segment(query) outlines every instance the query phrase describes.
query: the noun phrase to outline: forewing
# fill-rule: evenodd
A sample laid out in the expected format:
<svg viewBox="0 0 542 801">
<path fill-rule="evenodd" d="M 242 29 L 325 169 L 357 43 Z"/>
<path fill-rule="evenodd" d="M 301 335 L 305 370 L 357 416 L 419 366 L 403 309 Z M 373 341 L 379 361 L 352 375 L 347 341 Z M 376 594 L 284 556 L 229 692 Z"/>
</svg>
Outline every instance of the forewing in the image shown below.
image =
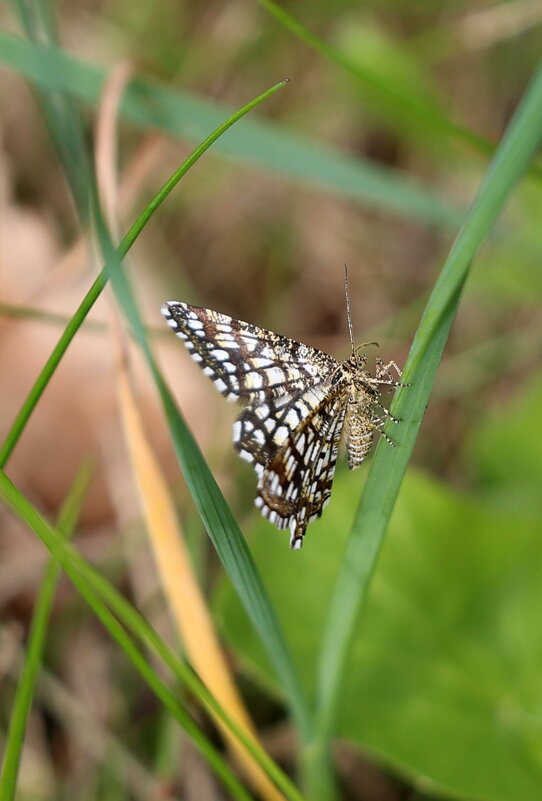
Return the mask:
<svg viewBox="0 0 542 801">
<path fill-rule="evenodd" d="M 319 517 L 330 496 L 340 439 L 345 417 L 348 395 L 343 384 L 328 387 L 327 393 L 294 430 L 289 431 L 282 445 L 261 472 L 258 484 L 258 494 L 255 502 L 265 516 L 280 529 L 291 528 L 290 546 L 296 549 L 301 548 L 305 531 L 309 522 Z M 314 399 L 311 394 L 306 400 L 309 405 Z"/>
<path fill-rule="evenodd" d="M 307 387 L 323 380 L 335 370 L 339 363 L 324 352 L 272 332 L 212 310 L 179 302 L 172 301 L 165 304 L 161 310 L 169 326 L 184 342 L 191 356 L 214 382 L 221 393 L 230 400 L 239 400 L 251 403 L 262 403 L 284 395 L 294 396 Z"/>
</svg>

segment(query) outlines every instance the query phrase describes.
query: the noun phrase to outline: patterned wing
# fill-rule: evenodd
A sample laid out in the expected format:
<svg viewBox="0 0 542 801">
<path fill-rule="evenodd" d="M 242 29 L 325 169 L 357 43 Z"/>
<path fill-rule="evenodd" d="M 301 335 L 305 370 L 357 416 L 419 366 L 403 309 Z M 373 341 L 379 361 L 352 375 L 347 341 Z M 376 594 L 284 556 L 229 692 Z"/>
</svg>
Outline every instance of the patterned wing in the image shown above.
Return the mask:
<svg viewBox="0 0 542 801">
<path fill-rule="evenodd" d="M 240 400 L 249 403 L 271 403 L 280 395 L 296 395 L 308 386 L 324 380 L 338 367 L 338 363 L 326 353 L 270 331 L 214 311 L 180 302 L 171 301 L 165 304 L 161 310 L 169 326 L 184 342 L 191 356 L 214 382 L 219 391 L 229 400 Z"/>
<path fill-rule="evenodd" d="M 260 472 L 256 505 L 266 517 L 280 529 L 291 528 L 290 547 L 297 549 L 302 547 L 304 533 L 309 522 L 319 517 L 330 496 L 340 439 L 348 403 L 348 392 L 343 383 L 327 387 L 327 391 L 319 398 L 319 393 L 313 389 L 303 395 L 296 403 L 304 402 L 312 409 L 295 429 L 287 431 L 281 446 Z"/>
</svg>

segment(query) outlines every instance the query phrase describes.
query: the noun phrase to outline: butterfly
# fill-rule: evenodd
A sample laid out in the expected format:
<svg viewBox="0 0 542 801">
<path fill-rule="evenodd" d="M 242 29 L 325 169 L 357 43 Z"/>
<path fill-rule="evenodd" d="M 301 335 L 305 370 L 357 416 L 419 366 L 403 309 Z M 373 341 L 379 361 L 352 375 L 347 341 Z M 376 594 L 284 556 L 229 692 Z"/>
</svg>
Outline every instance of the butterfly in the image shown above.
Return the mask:
<svg viewBox="0 0 542 801">
<path fill-rule="evenodd" d="M 323 351 L 213 310 L 175 301 L 165 302 L 161 311 L 170 327 L 184 342 L 190 355 L 228 400 L 241 402 L 244 407 L 233 426 L 233 443 L 241 457 L 252 464 L 258 478 L 255 503 L 263 515 L 280 529 L 290 528 L 290 547 L 301 549 L 307 525 L 320 516 L 330 497 L 340 440 L 344 436 L 350 469 L 358 467 L 368 455 L 376 431 L 391 445 L 395 444 L 382 429 L 387 419 L 399 422 L 380 402 L 380 388 L 405 386 L 391 374 L 391 369 L 401 378 L 401 372 L 393 360 L 386 364 L 377 358 L 375 377 L 366 370 L 367 359 L 354 344 L 347 292 L 347 308 L 352 351 L 350 358 L 341 363 Z"/>
</svg>

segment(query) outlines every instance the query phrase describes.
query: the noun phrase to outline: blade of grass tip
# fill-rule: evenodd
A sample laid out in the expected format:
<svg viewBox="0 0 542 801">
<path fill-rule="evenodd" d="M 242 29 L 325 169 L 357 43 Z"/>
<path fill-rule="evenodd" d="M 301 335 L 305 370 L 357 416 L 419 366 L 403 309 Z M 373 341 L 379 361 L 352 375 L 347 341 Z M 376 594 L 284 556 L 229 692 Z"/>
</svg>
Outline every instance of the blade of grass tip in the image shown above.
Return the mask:
<svg viewBox="0 0 542 801">
<path fill-rule="evenodd" d="M 81 559 L 59 535 L 48 525 L 27 500 L 16 488 L 3 471 L 0 471 L 0 496 L 9 508 L 35 532 L 61 565 L 69 578 L 103 624 L 124 651 L 149 686 L 173 716 L 184 728 L 218 776 L 233 793 L 235 797 L 248 801 L 253 800 L 228 766 L 172 692 L 159 677 L 135 645 L 131 638 L 99 598 L 88 578 L 94 578 L 103 589 L 103 578 Z"/>
<path fill-rule="evenodd" d="M 209 611 L 199 587 L 172 501 L 168 491 L 165 479 L 146 436 L 129 380 L 127 360 L 123 359 L 118 365 L 117 378 L 120 409 L 131 459 L 144 511 L 149 537 L 166 599 L 190 661 L 200 677 L 226 713 L 248 737 L 257 742 L 256 730 L 237 690 L 218 641 Z M 243 771 L 255 789 L 263 799 L 285 799 L 252 756 L 218 717 L 216 721 Z"/>
<path fill-rule="evenodd" d="M 38 594 L 29 632 L 26 656 L 15 694 L 5 746 L 2 770 L 0 774 L 0 801 L 14 801 L 16 793 L 18 775 L 27 721 L 34 695 L 37 678 L 39 673 L 45 640 L 47 633 L 52 605 L 60 573 L 60 568 L 55 558 L 51 558 L 45 570 L 41 586 Z M 79 470 L 59 514 L 57 529 L 60 535 L 69 538 L 75 529 L 92 474 L 92 466 L 85 461 Z"/>
<path fill-rule="evenodd" d="M 326 775 L 329 770 L 329 743 L 340 697 L 341 680 L 359 616 L 380 548 L 423 416 L 448 334 L 454 319 L 464 283 L 477 250 L 496 222 L 508 197 L 525 172 L 542 138 L 542 62 L 537 68 L 489 167 L 486 175 L 429 298 L 411 349 L 403 375 L 412 386 L 398 390 L 391 409 L 402 421 L 392 434 L 399 447 L 392 450 L 380 442 L 376 450 L 337 578 L 321 647 L 318 674 L 316 737 L 306 755 L 305 774 L 307 793 L 312 801 L 333 798 L 332 792 L 326 794 L 318 788 L 326 786 Z"/>
<path fill-rule="evenodd" d="M 239 597 L 273 664 L 301 738 L 308 739 L 310 729 L 310 717 L 304 692 L 271 603 L 244 538 L 205 460 L 175 403 L 159 370 L 147 340 L 130 286 L 119 261 L 111 272 L 112 287 L 132 329 L 133 336 L 140 346 L 154 379 L 161 398 L 172 437 L 174 449 L 183 472 L 186 483 L 213 544 Z M 97 208 L 96 210 L 96 227 L 104 257 L 113 264 L 112 244 Z"/>
<path fill-rule="evenodd" d="M 107 263 L 92 285 L 65 329 L 30 391 L 15 419 L 0 449 L 0 470 L 5 467 L 39 400 L 73 338 L 106 285 L 109 273 L 109 267 Z M 204 141 L 200 143 L 178 169 L 156 194 L 137 218 L 119 245 L 116 255 L 121 258 L 126 255 L 154 212 L 160 206 L 186 173 L 210 147 L 220 137 L 240 119 L 286 84 L 286 78 L 249 102 L 215 129 Z"/>
<path fill-rule="evenodd" d="M 37 535 L 57 560 L 78 591 L 83 594 L 86 588 L 93 593 L 96 602 L 111 609 L 115 616 L 130 633 L 158 656 L 174 675 L 215 717 L 219 717 L 233 731 L 281 788 L 286 796 L 293 801 L 304 801 L 299 793 L 276 767 L 264 751 L 244 736 L 243 731 L 239 730 L 190 668 L 165 643 L 141 615 L 114 587 L 104 576 L 61 538 L 43 519 L 27 500 L 14 486 L 4 472 L 0 470 L 0 496 Z"/>
</svg>

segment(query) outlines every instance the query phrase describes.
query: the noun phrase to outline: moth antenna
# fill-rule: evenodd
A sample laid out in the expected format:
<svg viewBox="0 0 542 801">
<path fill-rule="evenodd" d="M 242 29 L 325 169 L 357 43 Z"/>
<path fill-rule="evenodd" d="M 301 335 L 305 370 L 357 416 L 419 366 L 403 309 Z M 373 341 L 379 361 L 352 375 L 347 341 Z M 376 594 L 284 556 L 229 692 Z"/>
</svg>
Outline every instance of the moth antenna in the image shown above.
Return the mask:
<svg viewBox="0 0 542 801">
<path fill-rule="evenodd" d="M 356 352 L 368 346 L 374 346 L 379 347 L 379 343 L 375 341 L 370 341 L 372 342 L 363 343 L 355 347 Z"/>
<path fill-rule="evenodd" d="M 345 270 L 345 291 L 346 301 L 347 319 L 350 338 L 352 350 L 352 356 L 355 357 L 355 352 L 356 352 L 354 340 L 353 330 L 350 307 L 349 283 L 348 282 L 348 269 L 346 263 L 344 264 Z"/>
</svg>

